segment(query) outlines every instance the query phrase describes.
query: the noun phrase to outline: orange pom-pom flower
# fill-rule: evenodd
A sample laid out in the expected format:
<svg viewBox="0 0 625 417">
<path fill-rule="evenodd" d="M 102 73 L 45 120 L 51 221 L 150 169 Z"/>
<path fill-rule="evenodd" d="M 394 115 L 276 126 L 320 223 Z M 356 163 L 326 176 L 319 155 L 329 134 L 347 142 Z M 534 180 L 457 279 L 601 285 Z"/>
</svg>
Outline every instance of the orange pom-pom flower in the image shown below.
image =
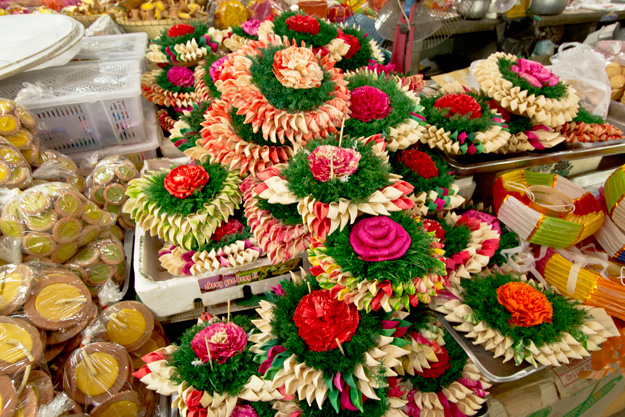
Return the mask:
<svg viewBox="0 0 625 417">
<path fill-rule="evenodd" d="M 523 282 L 510 282 L 497 288 L 497 298 L 499 303 L 505 307 L 507 311 L 511 313 L 511 318 L 508 322 L 512 325 L 527 327 L 536 326 L 544 322 L 551 323 L 553 314 L 553 308 L 546 295 L 530 285 Z"/>
</svg>

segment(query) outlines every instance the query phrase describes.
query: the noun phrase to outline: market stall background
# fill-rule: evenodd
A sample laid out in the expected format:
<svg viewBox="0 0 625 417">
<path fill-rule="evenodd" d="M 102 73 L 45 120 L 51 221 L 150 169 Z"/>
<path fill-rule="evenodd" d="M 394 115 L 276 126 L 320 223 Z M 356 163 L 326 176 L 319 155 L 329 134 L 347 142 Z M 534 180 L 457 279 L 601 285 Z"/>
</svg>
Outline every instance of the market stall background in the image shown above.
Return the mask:
<svg viewBox="0 0 625 417">
<path fill-rule="evenodd" d="M 623 195 L 623 76 L 618 42 L 558 52 L 559 60 L 589 58 L 601 71 L 567 74 L 534 61 L 503 52 L 486 55 L 465 72 L 435 78 L 437 83 L 396 71 L 411 58 L 372 32 L 381 4 L 300 5 L 307 14 L 272 0 L 247 5 L 231 0 L 216 4 L 124 3 L 112 9 L 96 1 L 64 6 L 66 16 L 48 13 L 60 4 L 8 6 L 1 30 L 13 51 L 0 57 L 0 150 L 2 295 L 0 350 L 2 415 L 89 415 L 316 416 L 611 415 L 621 408 L 624 299 L 621 264 L 625 225 L 620 206 Z M 353 25 L 360 17 L 371 19 L 368 29 Z M 134 33 L 102 35 L 119 27 Z"/>
</svg>

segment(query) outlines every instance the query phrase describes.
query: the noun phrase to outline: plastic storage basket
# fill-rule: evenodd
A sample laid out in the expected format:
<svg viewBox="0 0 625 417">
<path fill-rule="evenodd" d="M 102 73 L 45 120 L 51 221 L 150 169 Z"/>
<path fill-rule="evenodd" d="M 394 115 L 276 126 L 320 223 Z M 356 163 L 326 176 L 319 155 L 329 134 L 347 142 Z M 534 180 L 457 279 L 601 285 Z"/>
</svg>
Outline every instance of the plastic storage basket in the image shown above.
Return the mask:
<svg viewBox="0 0 625 417">
<path fill-rule="evenodd" d="M 39 128 L 39 137 L 44 147 L 60 151 L 67 154 L 95 150 L 105 147 L 138 143 L 146 139 L 140 89 L 140 63 L 136 60 L 79 63 L 21 74 L 0 82 L 0 97 L 14 99 L 26 83 L 36 85 L 40 93 L 19 101 L 35 115 Z"/>
<path fill-rule="evenodd" d="M 146 51 L 148 38 L 146 33 L 130 33 L 126 34 L 110 35 L 104 36 L 84 37 L 80 43 L 81 48 L 78 54 L 74 58 L 74 60 L 114 60 L 143 59 Z"/>
</svg>

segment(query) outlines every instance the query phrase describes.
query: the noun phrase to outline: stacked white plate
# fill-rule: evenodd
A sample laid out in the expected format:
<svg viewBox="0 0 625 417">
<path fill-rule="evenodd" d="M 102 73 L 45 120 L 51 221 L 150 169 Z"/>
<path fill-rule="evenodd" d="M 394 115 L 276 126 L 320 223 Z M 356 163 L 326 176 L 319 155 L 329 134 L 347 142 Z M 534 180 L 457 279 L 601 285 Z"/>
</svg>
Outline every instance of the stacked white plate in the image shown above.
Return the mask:
<svg viewBox="0 0 625 417">
<path fill-rule="evenodd" d="M 41 69 L 52 66 L 64 65 L 72 59 L 80 50 L 80 41 L 84 35 L 84 27 L 77 21 L 68 16 L 52 14 L 30 14 L 28 15 L 10 15 L 0 17 L 0 37 L 3 41 L 4 46 L 0 51 L 0 79 L 5 78 L 29 70 Z"/>
</svg>

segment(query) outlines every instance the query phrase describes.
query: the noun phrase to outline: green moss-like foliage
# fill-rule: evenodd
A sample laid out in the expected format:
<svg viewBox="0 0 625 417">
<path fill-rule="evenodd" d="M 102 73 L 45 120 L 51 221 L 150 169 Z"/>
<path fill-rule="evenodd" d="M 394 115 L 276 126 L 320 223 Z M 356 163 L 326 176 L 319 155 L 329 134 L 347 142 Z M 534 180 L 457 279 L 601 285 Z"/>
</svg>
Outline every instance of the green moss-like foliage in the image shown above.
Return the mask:
<svg viewBox="0 0 625 417">
<path fill-rule="evenodd" d="M 431 392 L 438 392 L 452 384 L 455 381 L 462 377 L 463 370 L 467 360 L 467 356 L 463 349 L 458 344 L 449 333 L 445 332 L 444 338 L 445 342 L 444 348 L 448 351 L 450 366 L 442 375 L 437 378 L 425 378 L 417 373 L 413 376 L 407 376 L 414 388 L 424 393 Z"/>
<path fill-rule="evenodd" d="M 454 255 L 459 253 L 467 248 L 470 240 L 471 232 L 469 228 L 464 224 L 454 225 L 450 225 L 444 220 L 440 220 L 439 222 L 445 231 L 444 243 L 445 257 L 450 258 Z"/>
<path fill-rule="evenodd" d="M 273 409 L 271 402 L 257 401 L 259 402 L 252 402 L 248 404 L 255 410 L 259 417 L 274 417 L 277 411 Z"/>
<path fill-rule="evenodd" d="M 305 14 L 302 12 L 284 12 L 274 18 L 274 33 L 280 36 L 287 36 L 288 40 L 296 39 L 297 45 L 301 45 L 302 41 L 308 46 L 317 47 L 324 46 L 337 37 L 338 33 L 336 27 L 321 19 L 317 19 L 320 25 L 320 32 L 315 35 L 308 33 L 302 33 L 294 31 L 288 28 L 286 21 L 288 18 L 297 14 Z"/>
<path fill-rule="evenodd" d="M 207 24 L 197 22 L 190 25 L 196 29 L 193 33 L 181 36 L 175 37 L 171 37 L 167 35 L 168 28 L 163 30 L 158 38 L 153 41 L 151 41 L 161 46 L 161 51 L 166 54 L 165 49 L 169 46 L 173 47 L 174 45 L 181 44 L 185 44 L 192 39 L 196 39 L 203 35 L 207 33 L 208 29 Z"/>
<path fill-rule="evenodd" d="M 514 135 L 520 133 L 529 131 L 533 128 L 533 124 L 531 123 L 531 119 L 523 116 L 515 115 L 511 115 L 511 119 L 507 124 L 511 134 Z"/>
<path fill-rule="evenodd" d="M 271 322 L 272 332 L 276 337 L 279 345 L 283 346 L 288 352 L 296 355 L 299 362 L 304 362 L 309 366 L 322 371 L 326 377 L 334 376 L 337 372 L 346 373 L 353 373 L 355 365 L 364 362 L 364 354 L 376 345 L 376 341 L 381 331 L 381 313 L 375 313 L 365 314 L 359 311 L 360 319 L 356 332 L 349 341 L 342 344 L 345 355 L 342 354 L 338 348 L 322 352 L 315 352 L 311 351 L 305 341 L 299 336 L 297 327 L 293 319 L 295 311 L 301 299 L 309 293 L 307 282 L 309 282 L 313 291 L 320 288 L 314 277 L 308 277 L 299 284 L 288 281 L 282 281 L 281 285 L 285 292 L 284 296 L 276 297 L 274 315 Z"/>
<path fill-rule="evenodd" d="M 517 277 L 510 275 L 503 275 L 497 273 L 491 276 L 475 277 L 470 280 L 462 280 L 462 286 L 465 291 L 465 303 L 473 309 L 477 320 L 483 320 L 490 326 L 516 342 L 522 341 L 526 342 L 533 341 L 538 348 L 546 344 L 556 342 L 560 340 L 564 332 L 569 332 L 574 336 L 579 332 L 579 328 L 589 314 L 584 310 L 576 308 L 579 303 L 568 299 L 550 290 L 543 291 L 553 307 L 553 314 L 552 323 L 543 323 L 532 327 L 512 326 L 507 321 L 512 317 L 503 305 L 498 303 L 496 291 L 498 287 L 513 281 L 520 281 Z M 529 281 L 528 285 L 535 285 Z"/>
<path fill-rule="evenodd" d="M 350 242 L 351 227 L 347 227 L 341 231 L 337 231 L 328 236 L 325 243 L 325 253 L 333 258 L 343 270 L 351 273 L 358 281 L 373 280 L 383 281 L 388 280 L 393 284 L 398 284 L 410 282 L 416 277 L 422 277 L 431 273 L 444 272 L 444 267 L 441 261 L 430 256 L 430 246 L 433 238 L 410 217 L 401 213 L 392 213 L 390 218 L 401 225 L 411 237 L 411 244 L 406 253 L 400 258 L 393 260 L 377 262 L 370 262 L 362 260 L 355 252 Z"/>
<path fill-rule="evenodd" d="M 335 88 L 335 83 L 331 80 L 332 76 L 328 71 L 324 72 L 322 83 L 318 88 L 302 89 L 289 88 L 282 85 L 273 72 L 274 54 L 285 47 L 278 45 L 260 49 L 261 53 L 252 58 L 252 64 L 250 68 L 251 79 L 252 83 L 258 87 L 263 95 L 272 106 L 293 113 L 301 111 L 308 111 L 318 107 L 325 102 L 331 99 L 331 94 Z"/>
<path fill-rule="evenodd" d="M 175 85 L 170 82 L 167 77 L 167 71 L 173 67 L 169 65 L 162 68 L 162 69 L 156 77 L 156 81 L 159 86 L 166 90 L 178 93 L 190 93 L 195 91 L 195 87 L 193 86 L 188 87 Z"/>
<path fill-rule="evenodd" d="M 221 97 L 221 92 L 217 88 L 210 75 L 210 68 L 213 63 L 220 59 L 224 55 L 216 53 L 210 53 L 204 58 L 205 66 L 204 64 L 205 74 L 203 80 L 210 92 L 211 97 L 218 99 Z"/>
<path fill-rule="evenodd" d="M 254 354 L 247 349 L 243 352 L 228 359 L 221 365 L 214 361 L 212 371 L 209 363 L 198 366 L 192 364 L 199 359 L 191 347 L 191 342 L 194 336 L 201 330 L 207 327 L 207 322 L 195 325 L 184 332 L 178 343 L 179 348 L 173 352 L 168 361 L 168 365 L 174 367 L 176 371 L 172 376 L 172 381 L 179 383 L 185 381 L 197 389 L 221 394 L 226 393 L 237 396 L 252 375 L 258 375 L 257 370 L 258 366 L 253 361 Z M 242 315 L 234 315 L 230 321 L 240 326 L 248 333 L 254 328 L 249 317 Z"/>
<path fill-rule="evenodd" d="M 513 83 L 514 86 L 517 86 L 524 90 L 528 90 L 528 95 L 534 95 L 536 96 L 543 95 L 547 98 L 556 100 L 564 98 L 568 96 L 568 86 L 560 81 L 554 86 L 545 86 L 541 88 L 534 87 L 525 79 L 519 76 L 519 74 L 511 70 L 511 66 L 513 65 L 512 61 L 505 58 L 500 58 L 498 64 L 500 73 L 502 74 L 503 78 Z"/>
<path fill-rule="evenodd" d="M 177 198 L 170 194 L 165 188 L 164 181 L 169 171 L 160 171 L 151 175 L 150 184 L 144 191 L 147 197 L 154 202 L 160 207 L 161 211 L 170 214 L 178 214 L 184 216 L 194 213 L 204 208 L 204 204 L 210 202 L 223 189 L 226 178 L 228 174 L 228 170 L 223 166 L 219 164 L 211 164 L 207 162 L 202 165 L 209 175 L 210 179 L 208 183 L 200 190 L 196 190 L 192 195 L 184 199 Z"/>
<path fill-rule="evenodd" d="M 271 213 L 271 215 L 283 223 L 288 226 L 295 226 L 303 223 L 302 218 L 297 209 L 297 203 L 286 205 L 269 203 L 268 200 L 260 198 L 256 198 L 256 206 Z"/>
<path fill-rule="evenodd" d="M 249 226 L 245 225 L 244 229 L 241 233 L 226 235 L 221 241 L 217 242 L 211 241 L 199 247 L 196 251 L 199 252 L 205 251 L 209 252 L 214 249 L 216 251 L 219 249 L 234 243 L 239 240 L 244 240 L 248 239 L 252 236 Z M 242 222 L 245 223 L 245 219 L 242 219 Z"/>
<path fill-rule="evenodd" d="M 495 123 L 490 119 L 494 116 L 489 105 L 489 98 L 482 93 L 466 92 L 465 94 L 469 95 L 476 99 L 481 108 L 482 112 L 481 117 L 472 119 L 467 115 L 454 115 L 447 118 L 448 109 L 444 108 L 441 109 L 434 107 L 435 101 L 444 94 L 432 96 L 421 95 L 421 100 L 420 104 L 424 107 L 423 114 L 428 124 L 436 126 L 450 132 L 482 132 L 487 130 Z"/>
<path fill-rule="evenodd" d="M 367 67 L 369 59 L 373 59 L 373 54 L 371 46 L 365 36 L 365 32 L 361 30 L 351 27 L 340 28 L 345 34 L 357 37 L 361 47 L 358 52 L 355 53 L 351 58 L 347 59 L 343 58 L 335 66 L 345 71 L 352 71 L 362 67 Z"/>
<path fill-rule="evenodd" d="M 436 322 L 436 318 L 433 316 L 433 312 L 426 303 L 420 303 L 415 307 L 411 307 L 409 311 L 409 315 L 404 319 L 406 322 L 410 323 L 409 332 L 417 332 L 426 328 L 432 323 Z"/>
<path fill-rule="evenodd" d="M 197 140 L 201 139 L 201 135 L 200 133 L 202 128 L 201 124 L 204 120 L 204 113 L 211 103 L 211 101 L 206 102 L 193 103 L 193 110 L 187 115 L 181 116 L 181 120 L 189 124 L 190 127 L 187 130 L 181 131 L 188 142 L 182 143 L 178 145 L 178 149 L 184 152 L 186 150 L 195 147 Z M 171 140 L 174 144 L 181 139 L 172 137 Z"/>
<path fill-rule="evenodd" d="M 363 412 L 359 411 L 351 411 L 346 409 L 342 409 L 337 413 L 325 406 L 321 409 L 319 409 L 315 401 L 311 407 L 305 402 L 300 402 L 299 404 L 302 411 L 301 417 L 326 417 L 330 416 L 337 417 L 360 417 L 364 416 L 369 417 L 380 417 L 384 416 L 390 407 L 388 400 L 388 387 L 377 389 L 376 393 L 380 399 L 380 401 L 368 399 L 363 403 Z"/>
<path fill-rule="evenodd" d="M 342 198 L 350 199 L 355 203 L 367 202 L 372 193 L 390 184 L 389 177 L 389 171 L 390 167 L 381 157 L 374 154 L 372 148 L 372 144 L 363 144 L 353 139 L 344 137 L 341 143 L 343 148 L 357 149 L 361 156 L 357 170 L 350 176 L 348 181 L 344 182 L 337 178 L 324 182 L 317 181 L 314 177 L 308 164 L 307 157 L 317 147 L 323 145 L 331 145 L 338 146 L 338 140 L 334 137 L 330 136 L 327 140 L 312 140 L 306 147 L 306 152 L 299 152 L 289 160 L 287 167 L 283 169 L 282 174 L 288 181 L 289 190 L 299 198 L 304 198 L 311 195 L 319 201 L 326 203 L 337 202 Z"/>
<path fill-rule="evenodd" d="M 232 125 L 235 131 L 239 137 L 249 143 L 253 143 L 257 144 L 261 146 L 275 146 L 278 144 L 264 139 L 263 135 L 260 128 L 258 132 L 254 132 L 252 124 L 248 124 L 244 123 L 246 117 L 242 115 L 237 115 L 238 109 L 231 106 L 229 111 L 229 115 L 232 121 Z"/>
<path fill-rule="evenodd" d="M 396 174 L 401 175 L 403 180 L 414 186 L 414 192 L 416 193 L 434 190 L 439 187 L 442 188 L 449 188 L 454 181 L 455 178 L 448 164 L 439 156 L 433 153 L 425 151 L 432 159 L 438 169 L 438 176 L 433 178 L 426 178 L 413 171 L 398 160 L 399 155 L 403 151 L 396 151 L 390 158 L 391 171 Z"/>
<path fill-rule="evenodd" d="M 581 122 L 589 124 L 604 124 L 605 120 L 601 116 L 595 115 L 590 112 L 582 106 L 580 106 L 577 115 L 573 120 L 575 122 Z"/>
<path fill-rule="evenodd" d="M 505 225 L 501 224 L 502 233 L 500 237 L 499 246 L 495 253 L 495 255 L 491 258 L 490 265 L 494 265 L 501 266 L 507 262 L 506 257 L 502 255 L 501 251 L 513 248 L 519 246 L 519 240 L 518 235 L 514 232 L 508 229 Z"/>
<path fill-rule="evenodd" d="M 233 27 L 232 28 L 232 33 L 247 39 L 254 40 L 258 40 L 258 36 L 251 35 L 246 32 L 245 31 L 241 26 L 235 26 Z"/>
<path fill-rule="evenodd" d="M 348 77 L 348 88 L 351 92 L 358 87 L 369 86 L 377 88 L 381 90 L 389 97 L 392 109 L 387 117 L 366 122 L 353 118 L 345 120 L 345 130 L 355 137 L 365 137 L 380 133 L 385 133 L 389 127 L 395 127 L 409 119 L 410 115 L 409 113 L 415 109 L 415 102 L 403 92 L 398 86 L 395 78 L 390 76 L 389 77 L 381 76 L 377 78 L 369 73 L 361 72 Z"/>
</svg>

